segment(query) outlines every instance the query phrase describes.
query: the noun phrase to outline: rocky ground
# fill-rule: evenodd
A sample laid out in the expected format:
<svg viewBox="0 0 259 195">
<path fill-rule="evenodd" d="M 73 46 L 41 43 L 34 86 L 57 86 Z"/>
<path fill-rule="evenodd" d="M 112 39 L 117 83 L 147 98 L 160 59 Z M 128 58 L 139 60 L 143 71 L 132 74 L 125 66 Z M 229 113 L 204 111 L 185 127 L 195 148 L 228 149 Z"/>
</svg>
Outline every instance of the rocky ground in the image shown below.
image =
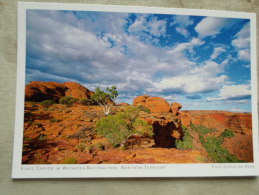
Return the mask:
<svg viewBox="0 0 259 195">
<path fill-rule="evenodd" d="M 71 105 L 58 104 L 58 100 L 62 97 L 71 96 L 78 99 L 89 98 L 93 92 L 76 83 L 67 83 L 63 84 L 52 82 L 32 82 L 26 86 L 26 96 L 24 120 L 24 128 L 23 151 L 22 164 L 95 164 L 106 163 L 113 164 L 124 163 L 122 164 L 134 163 L 201 163 L 224 162 L 253 162 L 252 134 L 251 113 L 235 113 L 220 111 L 180 111 L 182 106 L 178 103 L 169 104 L 166 100 L 158 97 L 140 96 L 135 99 L 132 106 L 147 108 L 148 112 L 144 110 L 140 112 L 141 119 L 148 122 L 152 127 L 154 133 L 152 137 L 142 136 L 137 136 L 129 138 L 123 147 L 115 147 L 108 141 L 106 137 L 98 134 L 95 130 L 95 126 L 97 121 L 105 117 L 100 106 L 96 105 L 84 105 L 80 102 L 76 102 Z M 124 103 L 113 107 L 111 115 L 126 110 L 130 105 Z M 42 104 L 42 101 L 51 99 L 56 102 L 48 106 Z"/>
</svg>

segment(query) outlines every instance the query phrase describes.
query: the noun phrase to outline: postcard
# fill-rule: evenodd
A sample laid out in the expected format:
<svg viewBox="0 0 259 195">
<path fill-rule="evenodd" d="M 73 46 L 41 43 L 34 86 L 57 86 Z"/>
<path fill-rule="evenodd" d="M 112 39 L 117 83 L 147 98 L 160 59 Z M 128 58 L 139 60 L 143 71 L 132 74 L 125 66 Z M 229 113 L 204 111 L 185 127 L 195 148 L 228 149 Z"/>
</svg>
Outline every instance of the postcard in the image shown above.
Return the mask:
<svg viewBox="0 0 259 195">
<path fill-rule="evenodd" d="M 257 93 L 256 36 L 256 17 L 254 13 L 245 13 L 221 11 L 128 6 L 18 2 L 18 48 L 16 113 L 12 178 L 94 178 L 125 177 L 207 177 L 230 176 L 255 176 L 259 174 L 258 155 L 258 116 Z"/>
</svg>

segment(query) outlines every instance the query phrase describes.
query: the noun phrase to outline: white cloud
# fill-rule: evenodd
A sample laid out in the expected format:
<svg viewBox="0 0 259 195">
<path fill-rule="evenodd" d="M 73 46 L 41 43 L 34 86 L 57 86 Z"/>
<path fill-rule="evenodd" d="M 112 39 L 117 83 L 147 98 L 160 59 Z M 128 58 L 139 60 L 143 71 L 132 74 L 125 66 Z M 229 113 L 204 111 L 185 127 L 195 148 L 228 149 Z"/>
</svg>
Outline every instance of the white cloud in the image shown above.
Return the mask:
<svg viewBox="0 0 259 195">
<path fill-rule="evenodd" d="M 232 41 L 232 45 L 235 47 L 238 52 L 238 56 L 239 60 L 244 61 L 250 61 L 250 26 L 248 22 L 247 24 L 245 24 L 241 30 L 235 35 L 235 39 L 233 40 Z"/>
<path fill-rule="evenodd" d="M 211 59 L 215 59 L 216 58 L 221 54 L 226 51 L 223 47 L 215 47 L 211 56 L 210 57 Z"/>
<path fill-rule="evenodd" d="M 240 60 L 245 61 L 250 61 L 250 50 L 248 49 L 243 49 L 238 51 L 238 56 Z"/>
<path fill-rule="evenodd" d="M 250 45 L 250 26 L 248 22 L 247 24 L 245 24 L 243 28 L 235 35 L 235 39 L 231 41 L 233 46 L 241 49 L 245 49 L 249 47 Z"/>
<path fill-rule="evenodd" d="M 232 108 L 232 110 L 230 111 L 237 112 L 246 112 L 242 109 L 238 108 Z"/>
<path fill-rule="evenodd" d="M 229 28 L 233 25 L 238 22 L 238 20 L 226 18 L 207 17 L 205 17 L 196 25 L 195 29 L 197 33 L 198 33 L 200 37 L 213 36 L 217 35 L 218 34 L 225 28 Z"/>
<path fill-rule="evenodd" d="M 174 17 L 174 23 L 172 24 L 177 24 L 181 27 L 184 28 L 188 27 L 188 26 L 193 24 L 194 22 L 191 18 L 190 20 L 190 16 L 180 15 L 178 15 Z"/>
<path fill-rule="evenodd" d="M 207 101 L 212 101 L 229 100 L 234 100 L 232 101 L 239 100 L 248 99 L 251 95 L 251 88 L 250 84 L 242 84 L 238 85 L 224 85 L 220 90 L 219 97 L 213 98 L 207 98 Z"/>
<path fill-rule="evenodd" d="M 148 35 L 142 33 L 144 32 L 150 34 L 156 37 L 165 36 L 166 32 L 166 28 L 167 22 L 166 20 L 157 20 L 157 18 L 155 17 L 153 17 L 148 21 L 146 17 L 142 16 L 140 16 L 128 27 L 129 32 L 138 34 L 141 36 L 146 36 Z"/>
<path fill-rule="evenodd" d="M 178 27 L 176 27 L 176 31 L 181 34 L 185 37 L 187 38 L 189 36 L 189 32 L 184 28 Z"/>
</svg>

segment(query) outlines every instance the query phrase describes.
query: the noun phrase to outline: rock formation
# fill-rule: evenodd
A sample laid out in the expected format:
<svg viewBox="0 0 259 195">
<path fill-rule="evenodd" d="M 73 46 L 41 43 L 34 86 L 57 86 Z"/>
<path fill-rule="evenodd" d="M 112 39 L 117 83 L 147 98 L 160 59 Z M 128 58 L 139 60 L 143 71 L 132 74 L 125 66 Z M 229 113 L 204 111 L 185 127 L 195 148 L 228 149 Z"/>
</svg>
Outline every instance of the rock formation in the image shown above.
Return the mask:
<svg viewBox="0 0 259 195">
<path fill-rule="evenodd" d="M 86 99 L 90 98 L 90 95 L 94 93 L 83 86 L 77 83 L 73 82 L 67 82 L 63 84 L 55 82 L 51 82 L 33 81 L 26 85 L 25 90 L 25 100 L 27 101 L 31 101 L 40 102 L 46 100 L 53 100 L 57 102 L 58 102 L 60 98 L 67 96 L 71 96 L 77 99 Z"/>
<path fill-rule="evenodd" d="M 168 102 L 162 98 L 160 97 L 151 97 L 147 95 L 143 95 L 145 96 L 139 96 L 134 99 L 133 104 L 135 106 L 143 106 L 149 109 L 151 112 L 156 113 L 167 113 L 171 111 L 171 108 Z"/>
</svg>

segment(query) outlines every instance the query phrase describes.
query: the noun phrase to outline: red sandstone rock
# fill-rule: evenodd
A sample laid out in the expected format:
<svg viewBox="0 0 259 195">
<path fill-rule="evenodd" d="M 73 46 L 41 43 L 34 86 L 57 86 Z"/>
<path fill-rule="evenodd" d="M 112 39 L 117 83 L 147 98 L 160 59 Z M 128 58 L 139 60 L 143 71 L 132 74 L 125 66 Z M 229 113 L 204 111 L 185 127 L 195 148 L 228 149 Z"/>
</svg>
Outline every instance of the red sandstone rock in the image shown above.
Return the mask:
<svg viewBox="0 0 259 195">
<path fill-rule="evenodd" d="M 171 107 L 173 115 L 174 116 L 178 116 L 179 115 L 179 111 L 182 107 L 183 106 L 179 103 L 175 102 L 173 103 L 172 103 Z"/>
<path fill-rule="evenodd" d="M 53 100 L 57 102 L 58 102 L 60 98 L 67 96 L 71 96 L 77 99 L 87 99 L 94 93 L 83 86 L 77 83 L 73 82 L 67 82 L 63 84 L 55 82 L 48 82 L 34 81 L 26 85 L 25 90 L 25 100 L 28 101 L 33 101 L 40 102 L 46 100 Z"/>
<path fill-rule="evenodd" d="M 183 112 L 180 113 L 181 120 L 181 124 L 187 127 L 190 126 L 191 122 L 191 115 L 187 113 Z"/>
<path fill-rule="evenodd" d="M 119 104 L 116 105 L 121 106 L 130 106 L 130 104 L 123 102 Z"/>
<path fill-rule="evenodd" d="M 146 100 L 149 96 L 147 95 L 142 95 L 144 96 L 139 96 L 134 99 L 133 104 L 135 106 L 145 106 Z"/>
<path fill-rule="evenodd" d="M 169 103 L 165 100 L 163 98 L 157 97 L 150 97 L 147 95 L 143 95 L 145 96 L 139 96 L 134 99 L 133 104 L 135 106 L 143 106 L 149 109 L 151 112 L 156 113 L 163 113 L 170 112 L 171 109 Z"/>
<path fill-rule="evenodd" d="M 65 92 L 65 96 L 69 96 L 79 99 L 89 99 L 90 97 L 94 92 L 93 92 L 89 90 L 83 86 L 77 83 L 73 82 L 67 82 L 63 84 L 65 85 L 63 86 L 66 86 L 68 88 Z"/>
<path fill-rule="evenodd" d="M 165 100 L 163 98 L 157 97 L 149 97 L 146 99 L 146 103 L 145 106 L 152 112 L 159 113 L 163 113 L 170 112 L 171 109 L 169 103 Z"/>
<path fill-rule="evenodd" d="M 53 100 L 58 101 L 60 98 L 65 96 L 65 92 L 67 89 L 67 87 L 62 84 L 55 82 L 49 82 L 33 81 L 26 85 L 25 90 L 25 100 L 28 101 L 36 101 Z"/>
</svg>

